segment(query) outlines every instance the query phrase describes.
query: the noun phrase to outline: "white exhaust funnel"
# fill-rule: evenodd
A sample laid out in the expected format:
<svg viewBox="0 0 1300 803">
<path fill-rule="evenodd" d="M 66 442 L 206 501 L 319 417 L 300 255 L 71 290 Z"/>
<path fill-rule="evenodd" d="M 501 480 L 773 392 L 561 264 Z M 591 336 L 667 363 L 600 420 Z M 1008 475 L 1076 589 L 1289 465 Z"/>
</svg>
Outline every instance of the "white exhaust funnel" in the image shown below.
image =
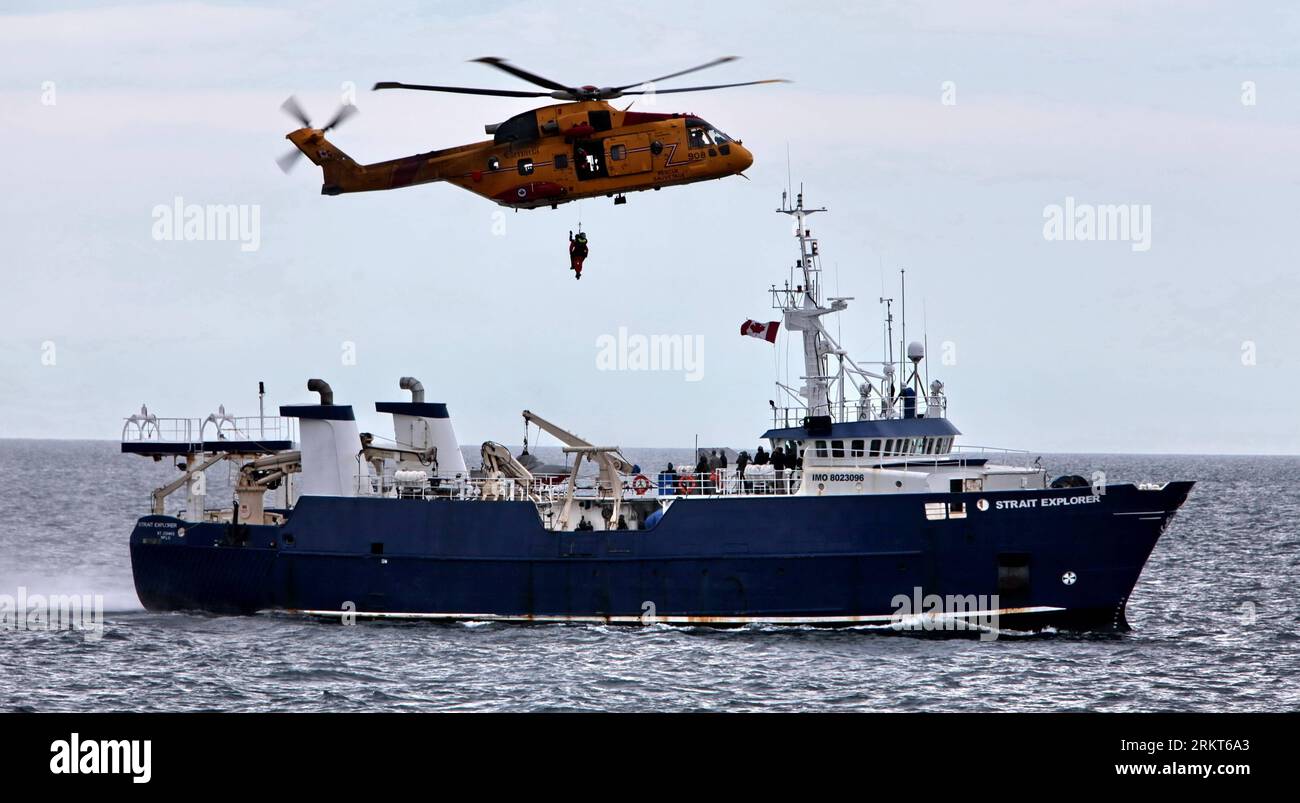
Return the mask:
<svg viewBox="0 0 1300 803">
<path fill-rule="evenodd" d="M 380 402 L 376 404 L 376 412 L 392 414 L 394 421 L 394 438 L 399 446 L 420 451 L 435 447 L 438 467 L 435 475 L 446 477 L 469 474 L 445 404 L 424 402 L 424 386 L 414 377 L 402 377 L 398 386 L 412 393 L 411 402 Z M 418 465 L 406 465 L 415 461 L 403 461 L 402 468 L 419 468 Z"/>
<path fill-rule="evenodd" d="M 367 470 L 359 462 L 358 457 L 361 447 L 359 432 L 351 405 L 333 405 L 333 395 L 329 385 L 322 380 L 312 379 L 308 384 L 308 389 L 321 394 L 322 404 L 281 406 L 279 415 L 298 418 L 302 469 L 299 495 L 344 496 L 357 496 L 358 471 Z"/>
</svg>

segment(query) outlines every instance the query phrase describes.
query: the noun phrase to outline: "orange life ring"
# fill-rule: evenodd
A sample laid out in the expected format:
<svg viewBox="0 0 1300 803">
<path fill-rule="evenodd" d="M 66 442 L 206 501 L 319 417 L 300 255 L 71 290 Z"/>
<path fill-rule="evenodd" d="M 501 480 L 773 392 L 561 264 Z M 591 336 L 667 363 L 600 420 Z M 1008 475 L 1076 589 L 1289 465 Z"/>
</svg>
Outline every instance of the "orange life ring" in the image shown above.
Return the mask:
<svg viewBox="0 0 1300 803">
<path fill-rule="evenodd" d="M 685 495 L 690 495 L 693 491 L 695 484 L 695 479 L 693 475 L 689 474 L 683 474 L 679 476 L 678 485 L 679 492 Z"/>
<path fill-rule="evenodd" d="M 648 478 L 642 474 L 638 474 L 632 481 L 631 485 L 635 493 L 639 496 L 644 495 L 649 489 L 651 484 Z"/>
</svg>

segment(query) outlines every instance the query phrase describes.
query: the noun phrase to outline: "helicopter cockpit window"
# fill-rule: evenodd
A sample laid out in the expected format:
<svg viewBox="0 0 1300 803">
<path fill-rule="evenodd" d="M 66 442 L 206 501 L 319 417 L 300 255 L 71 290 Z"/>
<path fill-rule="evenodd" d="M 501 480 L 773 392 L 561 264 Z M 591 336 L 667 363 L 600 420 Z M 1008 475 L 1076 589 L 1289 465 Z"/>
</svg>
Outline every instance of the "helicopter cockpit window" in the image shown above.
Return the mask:
<svg viewBox="0 0 1300 803">
<path fill-rule="evenodd" d="M 691 127 L 688 132 L 688 148 L 694 149 L 707 147 L 712 143 L 709 139 L 708 132 L 703 127 Z"/>
<path fill-rule="evenodd" d="M 716 144 L 721 145 L 731 143 L 733 140 L 724 133 L 715 128 L 710 130 L 710 134 L 712 139 Z"/>
</svg>

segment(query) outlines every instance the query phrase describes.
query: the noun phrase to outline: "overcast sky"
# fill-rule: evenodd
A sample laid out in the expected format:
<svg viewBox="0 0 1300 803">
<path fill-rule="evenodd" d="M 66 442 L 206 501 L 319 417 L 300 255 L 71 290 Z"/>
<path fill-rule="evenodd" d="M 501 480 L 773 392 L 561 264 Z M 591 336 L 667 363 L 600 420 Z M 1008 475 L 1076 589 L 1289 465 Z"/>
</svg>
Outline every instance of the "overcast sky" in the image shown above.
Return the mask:
<svg viewBox="0 0 1300 803">
<path fill-rule="evenodd" d="M 402 398 L 396 379 L 411 373 L 451 409 L 462 442 L 519 441 L 526 407 L 603 444 L 683 447 L 694 440 L 751 448 L 768 424 L 767 400 L 798 346 L 739 337 L 740 322 L 770 316 L 767 285 L 784 279 L 795 254 L 787 221 L 773 213 L 790 172 L 829 213 L 815 218 L 830 290 L 856 299 L 841 322 L 844 342 L 860 361 L 879 359 L 882 279 L 895 297 L 898 267 L 908 268 L 909 336 L 927 326 L 934 376 L 946 381 L 953 420 L 971 442 L 1047 451 L 1300 453 L 1300 298 L 1295 239 L 1300 179 L 1300 15 L 1293 4 L 1133 2 L 555 3 L 68 4 L 10 1 L 0 18 L 0 267 L 0 437 L 114 438 L 141 402 L 163 417 L 256 412 L 256 382 L 266 380 L 272 405 L 307 400 L 306 379 L 325 377 L 367 430 L 391 432 L 372 402 Z M 484 139 L 483 126 L 529 108 L 529 101 L 367 90 L 379 80 L 521 89 L 525 85 L 467 59 L 495 55 L 569 84 L 626 84 L 733 53 L 743 59 L 696 77 L 707 83 L 783 77 L 795 83 L 657 98 L 633 108 L 695 112 L 744 142 L 757 158 L 749 176 L 561 208 L 513 213 L 448 184 L 334 198 L 319 195 L 320 171 L 305 161 L 287 178 L 274 165 L 294 124 L 277 109 L 290 93 L 323 122 L 351 81 L 361 113 L 330 139 L 363 163 Z M 622 327 L 634 334 L 699 335 L 704 348 L 699 382 L 679 372 L 598 371 L 597 339 Z M 1046 240 L 1043 210 L 1070 197 L 1078 204 L 1149 204 L 1149 244 Z M 184 203 L 257 205 L 260 243 L 156 241 L 155 206 Z M 580 214 L 593 251 L 580 283 L 567 270 L 566 241 Z M 956 361 L 939 364 L 942 342 Z"/>
</svg>

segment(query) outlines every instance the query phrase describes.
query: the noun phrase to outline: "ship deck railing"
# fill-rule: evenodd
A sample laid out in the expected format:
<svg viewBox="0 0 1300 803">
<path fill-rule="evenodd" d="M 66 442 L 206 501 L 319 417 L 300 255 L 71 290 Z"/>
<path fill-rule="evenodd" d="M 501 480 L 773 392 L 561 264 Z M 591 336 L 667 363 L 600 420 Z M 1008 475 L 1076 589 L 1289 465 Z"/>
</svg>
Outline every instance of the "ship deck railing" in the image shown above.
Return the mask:
<svg viewBox="0 0 1300 803">
<path fill-rule="evenodd" d="M 733 496 L 790 495 L 799 492 L 803 477 L 803 469 L 786 469 L 778 474 L 771 464 L 750 464 L 742 477 L 735 466 L 703 472 L 650 472 L 634 475 L 620 475 L 618 489 L 607 488 L 597 475 L 579 475 L 573 497 L 582 500 L 625 500 Z M 357 490 L 360 495 L 392 498 L 531 501 L 542 504 L 563 502 L 569 496 L 570 474 L 535 474 L 531 480 L 505 477 L 426 477 L 416 481 L 399 481 L 393 473 L 357 475 Z M 818 471 L 826 468 L 933 472 L 944 469 L 981 467 L 992 461 L 1021 469 L 1033 469 L 1029 451 L 985 446 L 954 446 L 951 452 L 929 455 L 908 454 L 880 455 L 818 462 Z"/>
<path fill-rule="evenodd" d="M 608 488 L 595 476 L 579 476 L 573 496 L 580 500 L 611 500 L 617 497 L 625 501 L 693 496 L 788 495 L 798 491 L 801 475 L 799 470 L 785 470 L 779 478 L 772 470 L 763 471 L 761 467 L 751 467 L 743 478 L 733 468 L 699 473 L 662 472 L 620 476 L 620 488 Z M 532 480 L 504 477 L 429 477 L 421 481 L 398 480 L 393 473 L 357 475 L 358 495 L 391 498 L 434 500 L 438 499 L 500 501 L 505 500 L 559 503 L 568 498 L 571 476 L 567 474 L 534 475 Z"/>
<path fill-rule="evenodd" d="M 215 452 L 271 453 L 293 448 L 297 440 L 297 420 L 292 418 L 276 416 L 254 416 L 238 417 L 216 412 L 204 418 L 159 417 L 146 412 L 125 418 L 121 436 L 121 451 L 143 455 L 188 454 Z"/>
<path fill-rule="evenodd" d="M 813 410 L 805 406 L 773 406 L 772 428 L 788 428 L 802 426 L 806 418 L 813 416 L 830 416 L 834 422 L 893 420 L 905 418 L 904 399 L 895 397 L 892 401 L 873 396 L 867 399 L 845 400 L 843 404 L 835 403 Z M 947 396 L 938 394 L 927 397 L 917 397 L 912 408 L 913 417 L 934 418 L 947 418 Z"/>
</svg>

